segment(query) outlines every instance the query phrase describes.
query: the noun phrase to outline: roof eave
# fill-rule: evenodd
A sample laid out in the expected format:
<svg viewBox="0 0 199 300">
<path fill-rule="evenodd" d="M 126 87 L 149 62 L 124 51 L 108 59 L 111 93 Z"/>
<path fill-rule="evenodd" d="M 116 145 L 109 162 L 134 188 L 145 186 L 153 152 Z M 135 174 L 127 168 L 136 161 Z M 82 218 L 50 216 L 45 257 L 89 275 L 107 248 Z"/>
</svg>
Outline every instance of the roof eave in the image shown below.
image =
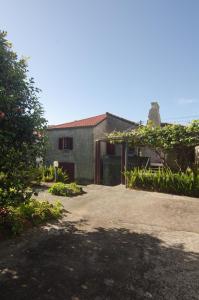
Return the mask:
<svg viewBox="0 0 199 300">
<path fill-rule="evenodd" d="M 86 126 L 78 126 L 64 127 L 54 127 L 48 128 L 46 129 L 51 131 L 52 130 L 57 130 L 68 129 L 83 128 L 89 128 L 97 126 L 95 125 L 88 125 Z"/>
</svg>

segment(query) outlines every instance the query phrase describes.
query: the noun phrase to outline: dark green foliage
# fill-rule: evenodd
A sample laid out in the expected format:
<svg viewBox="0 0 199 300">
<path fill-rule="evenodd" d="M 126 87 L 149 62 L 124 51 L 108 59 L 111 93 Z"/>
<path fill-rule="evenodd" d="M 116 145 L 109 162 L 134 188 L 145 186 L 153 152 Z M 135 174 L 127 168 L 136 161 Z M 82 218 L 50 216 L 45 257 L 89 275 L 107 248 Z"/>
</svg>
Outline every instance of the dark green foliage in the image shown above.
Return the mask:
<svg viewBox="0 0 199 300">
<path fill-rule="evenodd" d="M 51 204 L 46 201 L 41 202 L 34 199 L 32 199 L 22 203 L 16 207 L 11 206 L 3 207 L 5 208 L 0 207 L 0 231 L 11 234 L 17 234 L 23 231 L 25 228 L 44 223 L 49 220 L 56 219 L 60 218 L 62 214 L 63 208 L 60 202 L 56 202 L 55 204 Z"/>
<path fill-rule="evenodd" d="M 160 170 L 157 172 L 153 172 L 150 170 L 138 169 L 134 169 L 125 173 L 128 183 L 128 188 L 136 188 L 145 190 L 162 192 L 188 196 L 199 197 L 199 172 L 198 170 L 194 172 L 189 169 L 185 172 L 173 173 L 170 169 Z"/>
<path fill-rule="evenodd" d="M 144 126 L 140 126 L 130 131 L 120 132 L 113 132 L 108 135 L 109 140 L 113 142 L 122 142 L 126 141 L 130 145 L 134 147 L 148 147 L 152 149 L 157 154 L 164 165 L 167 166 L 167 155 L 174 153 L 176 154 L 175 163 L 179 170 L 186 170 L 187 167 L 192 167 L 194 160 L 191 156 L 194 156 L 194 147 L 199 145 L 199 120 L 196 120 L 185 126 L 178 124 L 171 124 L 161 127 L 154 127 L 151 123 Z"/>
<path fill-rule="evenodd" d="M 45 166 L 41 166 L 43 167 L 40 167 L 40 171 L 42 175 L 42 181 L 45 182 L 51 182 L 55 181 L 55 170 L 53 166 L 48 166 L 50 167 Z M 62 182 L 64 183 L 68 181 L 68 177 L 67 173 L 62 170 L 62 168 L 57 168 L 57 180 L 58 182 Z"/>
<path fill-rule="evenodd" d="M 17 176 L 13 177 L 11 183 L 10 180 L 8 172 L 7 174 L 0 172 L 0 206 L 5 205 L 13 205 L 17 206 L 22 200 L 23 199 L 24 201 L 30 198 L 32 194 L 32 187 L 34 184 L 38 184 L 41 180 L 42 176 L 40 170 L 37 168 L 29 168 L 28 170 L 24 169 L 25 170 L 21 170 L 20 177 L 16 175 Z"/>
<path fill-rule="evenodd" d="M 74 196 L 82 194 L 83 192 L 82 188 L 80 187 L 75 183 L 65 184 L 60 182 L 56 182 L 58 183 L 53 184 L 51 188 L 50 187 L 49 192 L 53 194 L 53 195 L 64 196 Z"/>
<path fill-rule="evenodd" d="M 27 77 L 27 73 L 28 71 L 26 61 L 25 59 L 18 59 L 17 55 L 12 50 L 11 45 L 6 39 L 6 33 L 0 31 L 0 172 L 4 175 L 3 184 L 3 193 L 9 194 L 12 189 L 14 189 L 16 197 L 11 198 L 8 200 L 18 201 L 20 198 L 22 202 L 27 199 L 26 189 L 30 185 L 32 178 L 32 173 L 35 166 L 36 157 L 42 157 L 45 150 L 45 136 L 46 122 L 43 116 L 43 110 L 41 105 L 38 100 L 38 96 L 39 90 L 34 85 L 34 80 Z M 0 203 L 5 200 L 0 199 Z"/>
</svg>

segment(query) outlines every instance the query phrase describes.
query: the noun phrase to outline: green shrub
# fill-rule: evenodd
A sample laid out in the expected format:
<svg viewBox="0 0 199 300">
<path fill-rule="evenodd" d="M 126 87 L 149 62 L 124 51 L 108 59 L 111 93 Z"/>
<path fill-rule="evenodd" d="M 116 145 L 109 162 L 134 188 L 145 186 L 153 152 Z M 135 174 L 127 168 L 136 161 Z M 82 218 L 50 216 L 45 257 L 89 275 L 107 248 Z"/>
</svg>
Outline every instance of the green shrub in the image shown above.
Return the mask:
<svg viewBox="0 0 199 300">
<path fill-rule="evenodd" d="M 0 199 L 0 206 L 7 205 L 7 202 L 15 204 L 26 200 L 30 195 L 25 193 L 35 179 L 35 170 L 36 158 L 44 156 L 46 145 L 46 128 L 47 126 L 42 106 L 38 100 L 38 94 L 39 90 L 34 86 L 34 80 L 29 77 L 28 71 L 25 59 L 18 59 L 17 55 L 7 41 L 5 32 L 0 31 L 0 109 L 1 113 L 0 124 L 0 171 L 2 172 L 0 176 L 0 186 L 2 189 Z"/>
<path fill-rule="evenodd" d="M 82 188 L 80 187 L 75 183 L 65 184 L 60 182 L 56 182 L 58 183 L 53 184 L 51 188 L 49 190 L 50 193 L 54 195 L 63 196 L 73 196 L 82 194 L 83 192 Z"/>
<path fill-rule="evenodd" d="M 52 165 L 48 167 L 46 166 L 44 166 L 40 167 L 40 171 L 42 175 L 42 181 L 47 182 L 51 182 L 55 181 L 55 170 L 53 166 Z M 68 181 L 68 177 L 67 173 L 62 170 L 62 168 L 57 168 L 57 181 L 60 182 L 64 182 L 64 183 Z"/>
<path fill-rule="evenodd" d="M 52 219 L 57 219 L 61 217 L 63 209 L 62 205 L 59 201 L 54 204 L 50 204 L 49 202 L 45 201 L 41 202 L 35 199 L 31 199 L 23 203 L 16 207 L 10 206 L 0 208 L 0 229 L 7 232 L 11 234 L 17 234 L 23 231 L 26 227 L 38 225 Z"/>
<path fill-rule="evenodd" d="M 40 182 L 41 178 L 41 174 L 38 168 L 33 168 L 27 170 L 21 171 L 20 175 L 13 170 L 13 174 L 5 174 L 4 172 L 0 172 L 0 208 L 1 206 L 12 205 L 17 205 L 31 198 L 33 192 L 32 189 L 33 184 L 38 183 Z M 23 181 L 20 180 L 23 175 Z"/>
<path fill-rule="evenodd" d="M 61 169 L 63 168 L 57 168 L 57 182 L 61 182 L 66 183 L 67 182 L 69 178 L 66 172 Z"/>
<path fill-rule="evenodd" d="M 127 180 L 129 188 L 135 188 L 161 192 L 190 196 L 199 197 L 199 171 L 193 171 L 189 169 L 185 172 L 174 173 L 169 169 L 164 169 L 157 172 L 153 172 L 149 169 L 150 170 L 140 169 L 134 169 L 125 173 Z"/>
</svg>

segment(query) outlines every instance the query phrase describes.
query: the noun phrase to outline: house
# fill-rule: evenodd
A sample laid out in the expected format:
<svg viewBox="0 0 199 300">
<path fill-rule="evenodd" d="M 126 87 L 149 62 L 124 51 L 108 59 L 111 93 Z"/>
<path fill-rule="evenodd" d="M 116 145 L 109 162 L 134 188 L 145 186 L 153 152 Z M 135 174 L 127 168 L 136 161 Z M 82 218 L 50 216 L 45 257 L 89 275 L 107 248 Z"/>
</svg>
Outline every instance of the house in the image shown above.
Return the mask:
<svg viewBox="0 0 199 300">
<path fill-rule="evenodd" d="M 45 161 L 47 165 L 51 164 L 55 161 L 59 161 L 59 166 L 68 172 L 71 181 L 76 181 L 80 183 L 90 183 L 117 184 L 121 182 L 121 171 L 124 165 L 122 152 L 124 151 L 122 145 L 114 145 L 106 141 L 106 135 L 114 130 L 118 131 L 122 131 L 135 128 L 137 125 L 136 123 L 114 115 L 107 112 L 107 113 L 89 118 L 71 122 L 57 125 L 49 126 L 48 133 L 49 145 Z"/>
<path fill-rule="evenodd" d="M 128 131 L 137 128 L 138 124 L 107 112 L 108 113 L 80 120 L 48 127 L 48 132 L 49 145 L 45 160 L 46 165 L 53 164 L 54 161 L 58 161 L 60 166 L 68 173 L 70 181 L 75 181 L 84 184 L 92 183 L 110 185 L 115 185 L 124 182 L 123 172 L 125 167 L 129 169 L 136 167 L 161 167 L 162 163 L 160 157 L 151 149 L 147 147 L 135 148 L 127 147 L 123 144 L 110 144 L 107 139 L 107 134 L 113 131 Z M 159 106 L 157 102 L 152 102 L 148 120 L 156 126 L 164 126 L 168 124 L 162 123 L 160 119 Z M 166 158 L 168 165 L 175 169 L 175 153 Z M 196 147 L 196 161 L 199 162 L 199 149 Z M 124 150 L 128 148 L 128 151 Z"/>
</svg>

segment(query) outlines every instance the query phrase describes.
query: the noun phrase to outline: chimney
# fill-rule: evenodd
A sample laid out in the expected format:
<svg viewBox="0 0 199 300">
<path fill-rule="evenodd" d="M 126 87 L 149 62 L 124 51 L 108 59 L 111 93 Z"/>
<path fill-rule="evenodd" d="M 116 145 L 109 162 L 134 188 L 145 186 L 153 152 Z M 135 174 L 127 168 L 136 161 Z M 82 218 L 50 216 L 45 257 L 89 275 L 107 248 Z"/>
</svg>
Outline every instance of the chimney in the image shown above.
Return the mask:
<svg viewBox="0 0 199 300">
<path fill-rule="evenodd" d="M 150 121 L 152 122 L 154 126 L 160 126 L 161 124 L 160 114 L 159 110 L 159 106 L 158 102 L 151 102 L 151 107 L 149 111 L 148 118 L 148 122 Z"/>
</svg>

